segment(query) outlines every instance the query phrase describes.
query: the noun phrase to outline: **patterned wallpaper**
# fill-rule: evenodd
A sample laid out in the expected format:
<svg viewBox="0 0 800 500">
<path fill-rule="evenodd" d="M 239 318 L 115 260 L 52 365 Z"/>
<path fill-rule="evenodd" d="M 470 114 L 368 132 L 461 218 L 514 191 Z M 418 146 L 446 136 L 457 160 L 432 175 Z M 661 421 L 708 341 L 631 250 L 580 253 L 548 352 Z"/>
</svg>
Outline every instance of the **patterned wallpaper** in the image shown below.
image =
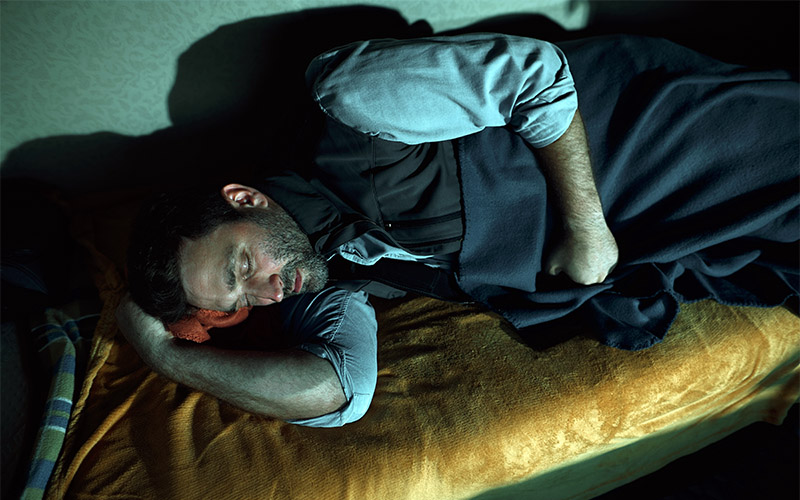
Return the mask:
<svg viewBox="0 0 800 500">
<path fill-rule="evenodd" d="M 176 60 L 187 48 L 219 26 L 250 18 L 323 6 L 345 5 L 354 3 L 378 5 L 398 10 L 409 23 L 424 18 L 438 31 L 460 27 L 487 17 L 514 12 L 544 13 L 568 29 L 582 28 L 588 15 L 586 0 L 397 0 L 348 2 L 339 0 L 264 0 L 252 1 L 200 0 L 182 1 L 83 0 L 79 1 L 3 1 L 0 5 L 0 157 L 4 158 L 11 149 L 31 139 L 67 134 L 85 134 L 108 131 L 129 135 L 141 135 L 169 126 L 167 97 L 175 78 Z"/>
</svg>

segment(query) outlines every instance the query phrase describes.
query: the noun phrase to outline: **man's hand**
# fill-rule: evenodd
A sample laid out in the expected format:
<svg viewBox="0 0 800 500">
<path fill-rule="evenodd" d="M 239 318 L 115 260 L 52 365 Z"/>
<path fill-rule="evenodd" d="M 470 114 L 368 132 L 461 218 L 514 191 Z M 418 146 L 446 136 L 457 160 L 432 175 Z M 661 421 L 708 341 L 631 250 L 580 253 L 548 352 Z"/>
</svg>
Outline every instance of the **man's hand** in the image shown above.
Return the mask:
<svg viewBox="0 0 800 500">
<path fill-rule="evenodd" d="M 563 272 L 576 283 L 584 285 L 590 285 L 603 282 L 616 264 L 618 259 L 618 249 L 615 239 L 606 225 L 602 223 L 594 230 L 568 231 L 553 248 L 545 263 L 545 270 L 551 275 L 556 275 Z"/>
</svg>

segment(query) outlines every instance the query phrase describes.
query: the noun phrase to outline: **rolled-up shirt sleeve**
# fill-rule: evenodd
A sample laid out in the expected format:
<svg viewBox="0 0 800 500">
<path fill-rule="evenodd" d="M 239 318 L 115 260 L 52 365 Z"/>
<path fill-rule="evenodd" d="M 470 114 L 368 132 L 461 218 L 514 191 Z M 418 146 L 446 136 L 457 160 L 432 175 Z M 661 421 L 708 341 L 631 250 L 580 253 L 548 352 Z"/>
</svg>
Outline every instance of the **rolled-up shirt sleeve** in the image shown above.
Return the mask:
<svg viewBox="0 0 800 500">
<path fill-rule="evenodd" d="M 295 346 L 330 362 L 340 382 L 346 398 L 346 403 L 336 411 L 318 417 L 288 421 L 295 424 L 317 427 L 338 427 L 358 420 L 367 412 L 374 394 L 377 378 L 377 324 L 374 311 L 364 292 L 352 292 L 334 288 L 329 288 L 321 292 L 304 294 L 288 298 L 280 303 L 284 334 L 289 336 Z"/>
<path fill-rule="evenodd" d="M 330 51 L 314 58 L 305 75 L 313 96 L 325 113 L 356 130 L 391 141 L 414 144 L 455 139 L 492 127 L 509 126 L 535 148 L 545 147 L 555 141 L 566 131 L 577 109 L 577 96 L 566 58 L 557 46 L 540 40 L 497 34 L 473 34 L 448 37 L 435 37 L 407 40 L 382 39 L 359 42 Z"/>
</svg>

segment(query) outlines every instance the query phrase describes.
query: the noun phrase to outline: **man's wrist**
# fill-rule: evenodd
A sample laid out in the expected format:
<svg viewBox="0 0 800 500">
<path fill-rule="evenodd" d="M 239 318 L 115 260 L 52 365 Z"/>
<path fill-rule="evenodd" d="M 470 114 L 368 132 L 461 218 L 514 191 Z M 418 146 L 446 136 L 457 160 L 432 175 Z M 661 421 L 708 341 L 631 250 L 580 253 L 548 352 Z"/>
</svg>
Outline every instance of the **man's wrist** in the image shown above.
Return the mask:
<svg viewBox="0 0 800 500">
<path fill-rule="evenodd" d="M 560 215 L 561 228 L 564 234 L 577 237 L 584 235 L 590 236 L 595 234 L 608 232 L 609 229 L 598 199 L 595 207 L 589 208 L 584 207 L 583 210 L 577 211 L 567 209 Z"/>
</svg>

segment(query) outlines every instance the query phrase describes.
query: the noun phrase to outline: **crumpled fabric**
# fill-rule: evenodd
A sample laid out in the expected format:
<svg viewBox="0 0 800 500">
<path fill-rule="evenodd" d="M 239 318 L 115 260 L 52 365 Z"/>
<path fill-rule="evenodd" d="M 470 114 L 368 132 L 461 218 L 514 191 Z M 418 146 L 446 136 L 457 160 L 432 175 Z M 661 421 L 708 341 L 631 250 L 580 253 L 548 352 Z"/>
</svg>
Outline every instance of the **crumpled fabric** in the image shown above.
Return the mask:
<svg viewBox="0 0 800 500">
<path fill-rule="evenodd" d="M 192 315 L 178 321 L 167 326 L 167 329 L 174 337 L 199 343 L 206 342 L 212 338 L 208 331 L 212 328 L 227 328 L 243 322 L 248 317 L 252 307 L 245 307 L 232 312 L 217 311 L 205 309 L 201 309 L 197 311 Z"/>
<path fill-rule="evenodd" d="M 591 148 L 595 177 L 607 220 L 620 248 L 620 263 L 604 284 L 579 286 L 563 276 L 551 277 L 541 270 L 557 227 L 545 181 L 531 149 L 509 130 L 492 128 L 459 140 L 465 216 L 465 235 L 459 262 L 459 284 L 466 293 L 506 317 L 526 337 L 533 340 L 543 331 L 541 324 L 570 320 L 594 331 L 606 345 L 635 351 L 661 342 L 683 303 L 709 298 L 728 305 L 779 306 L 799 293 L 800 196 L 798 118 L 800 87 L 783 71 L 752 71 L 717 61 L 665 40 L 629 35 L 562 43 L 562 47 L 570 63 Z"/>
</svg>

